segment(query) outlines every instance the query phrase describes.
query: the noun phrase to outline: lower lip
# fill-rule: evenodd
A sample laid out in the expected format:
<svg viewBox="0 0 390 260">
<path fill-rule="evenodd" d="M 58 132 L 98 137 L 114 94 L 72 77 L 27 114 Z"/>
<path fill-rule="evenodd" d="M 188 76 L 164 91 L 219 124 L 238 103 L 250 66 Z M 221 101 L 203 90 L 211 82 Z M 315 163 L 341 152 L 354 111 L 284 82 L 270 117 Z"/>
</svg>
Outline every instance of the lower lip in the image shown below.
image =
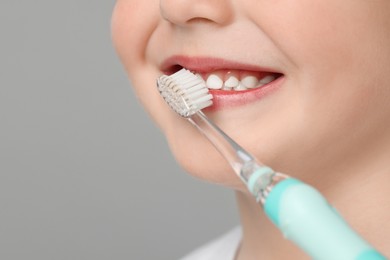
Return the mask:
<svg viewBox="0 0 390 260">
<path fill-rule="evenodd" d="M 210 111 L 214 111 L 222 109 L 245 105 L 254 102 L 261 100 L 275 91 L 280 88 L 285 78 L 283 75 L 275 80 L 261 87 L 253 89 L 241 91 L 236 91 L 214 90 L 210 90 L 209 92 L 213 97 L 213 105 L 203 110 Z"/>
</svg>

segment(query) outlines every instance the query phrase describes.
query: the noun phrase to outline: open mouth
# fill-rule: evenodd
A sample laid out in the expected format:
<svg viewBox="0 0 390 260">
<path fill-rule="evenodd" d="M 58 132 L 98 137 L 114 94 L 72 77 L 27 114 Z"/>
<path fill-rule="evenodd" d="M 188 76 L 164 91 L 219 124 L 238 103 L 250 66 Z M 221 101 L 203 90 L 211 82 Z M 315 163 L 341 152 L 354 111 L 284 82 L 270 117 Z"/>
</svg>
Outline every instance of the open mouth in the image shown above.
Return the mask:
<svg viewBox="0 0 390 260">
<path fill-rule="evenodd" d="M 204 80 L 210 92 L 213 96 L 213 105 L 210 109 L 218 109 L 224 107 L 230 107 L 252 102 L 258 100 L 278 87 L 284 78 L 284 74 L 277 72 L 272 69 L 249 65 L 213 58 L 194 58 L 179 56 L 175 56 L 165 61 L 161 69 L 164 74 L 170 75 L 184 68 L 189 70 L 196 74 Z"/>
<path fill-rule="evenodd" d="M 284 74 L 274 72 L 258 71 L 247 71 L 231 69 L 220 69 L 214 71 L 205 73 L 194 70 L 191 71 L 196 74 L 200 77 L 205 81 L 207 87 L 213 92 L 216 90 L 229 91 L 246 91 L 254 89 L 260 88 L 274 81 Z M 178 71 L 184 67 L 178 65 L 174 65 L 165 72 L 169 75 Z"/>
</svg>

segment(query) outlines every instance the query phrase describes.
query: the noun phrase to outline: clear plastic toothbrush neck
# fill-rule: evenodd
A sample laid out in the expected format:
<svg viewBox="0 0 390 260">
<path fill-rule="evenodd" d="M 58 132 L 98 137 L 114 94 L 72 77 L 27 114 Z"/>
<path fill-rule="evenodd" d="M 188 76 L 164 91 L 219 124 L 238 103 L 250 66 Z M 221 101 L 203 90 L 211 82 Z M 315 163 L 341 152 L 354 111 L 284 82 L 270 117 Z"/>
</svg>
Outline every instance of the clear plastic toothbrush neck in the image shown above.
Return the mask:
<svg viewBox="0 0 390 260">
<path fill-rule="evenodd" d="M 198 111 L 187 119 L 204 134 L 215 147 L 229 163 L 236 174 L 240 177 L 243 182 L 247 185 L 252 175 L 261 168 L 265 168 L 265 166 L 258 163 L 255 158 L 244 149 L 225 133 L 216 125 L 210 120 L 206 116 L 202 111 Z M 263 204 L 269 191 L 281 180 L 286 178 L 288 176 L 278 173 L 272 172 L 265 175 L 258 179 L 255 188 L 254 195 L 259 203 Z"/>
</svg>

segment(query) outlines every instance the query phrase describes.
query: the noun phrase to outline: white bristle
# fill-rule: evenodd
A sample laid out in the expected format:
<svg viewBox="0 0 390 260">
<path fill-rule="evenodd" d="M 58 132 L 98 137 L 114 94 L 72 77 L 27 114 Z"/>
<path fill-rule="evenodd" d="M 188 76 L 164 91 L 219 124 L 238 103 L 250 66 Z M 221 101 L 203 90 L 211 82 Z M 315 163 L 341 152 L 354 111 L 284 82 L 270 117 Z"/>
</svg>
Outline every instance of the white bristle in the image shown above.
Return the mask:
<svg viewBox="0 0 390 260">
<path fill-rule="evenodd" d="M 170 106 L 173 109 L 179 114 L 184 117 L 189 117 L 202 109 L 212 105 L 212 97 L 203 79 L 185 69 L 181 69 L 181 70 L 169 76 L 164 75 L 158 78 L 157 83 L 158 90 L 163 98 Z"/>
</svg>

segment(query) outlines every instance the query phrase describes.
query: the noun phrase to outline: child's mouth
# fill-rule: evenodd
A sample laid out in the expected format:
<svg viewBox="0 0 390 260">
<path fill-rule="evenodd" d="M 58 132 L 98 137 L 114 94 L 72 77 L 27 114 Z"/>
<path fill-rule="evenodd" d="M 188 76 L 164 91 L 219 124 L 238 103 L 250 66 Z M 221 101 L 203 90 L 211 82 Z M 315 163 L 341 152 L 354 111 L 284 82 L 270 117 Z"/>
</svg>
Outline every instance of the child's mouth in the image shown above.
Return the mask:
<svg viewBox="0 0 390 260">
<path fill-rule="evenodd" d="M 224 60 L 212 58 L 193 58 L 182 56 L 175 56 L 164 62 L 162 69 L 163 73 L 169 75 L 183 68 L 190 70 L 204 80 L 210 92 L 213 96 L 213 105 L 205 110 L 215 110 L 247 104 L 261 99 L 278 88 L 283 81 L 284 77 L 282 73 L 273 71 L 272 69 L 261 68 L 256 66 L 241 64 Z"/>
</svg>

